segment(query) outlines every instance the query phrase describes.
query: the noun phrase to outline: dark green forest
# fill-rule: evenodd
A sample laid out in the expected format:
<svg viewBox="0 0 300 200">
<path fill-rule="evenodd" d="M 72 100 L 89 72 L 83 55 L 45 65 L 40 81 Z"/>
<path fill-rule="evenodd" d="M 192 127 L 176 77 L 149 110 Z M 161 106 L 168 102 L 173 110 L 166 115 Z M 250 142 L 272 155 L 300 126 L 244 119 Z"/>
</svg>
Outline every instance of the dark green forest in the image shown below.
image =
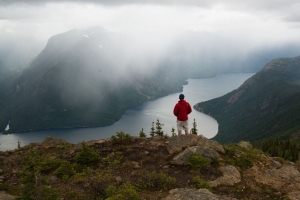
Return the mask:
<svg viewBox="0 0 300 200">
<path fill-rule="evenodd" d="M 270 139 L 255 143 L 252 145 L 256 148 L 260 149 L 268 154 L 273 157 L 280 157 L 286 160 L 288 160 L 294 162 L 298 160 L 299 158 L 300 147 L 300 143 L 299 139 L 298 141 L 288 139 L 288 140 L 273 139 Z"/>
<path fill-rule="evenodd" d="M 300 130 L 300 117 L 299 113 L 300 109 L 300 87 L 298 83 L 300 79 L 300 57 L 289 59 L 278 59 L 271 62 L 260 72 L 249 79 L 241 86 L 237 89 L 221 97 L 206 102 L 202 102 L 194 106 L 195 109 L 210 115 L 218 121 L 219 125 L 219 132 L 213 139 L 223 143 L 230 143 L 245 140 L 253 142 L 269 138 L 273 138 L 288 139 L 292 137 L 298 137 L 296 133 Z"/>
</svg>

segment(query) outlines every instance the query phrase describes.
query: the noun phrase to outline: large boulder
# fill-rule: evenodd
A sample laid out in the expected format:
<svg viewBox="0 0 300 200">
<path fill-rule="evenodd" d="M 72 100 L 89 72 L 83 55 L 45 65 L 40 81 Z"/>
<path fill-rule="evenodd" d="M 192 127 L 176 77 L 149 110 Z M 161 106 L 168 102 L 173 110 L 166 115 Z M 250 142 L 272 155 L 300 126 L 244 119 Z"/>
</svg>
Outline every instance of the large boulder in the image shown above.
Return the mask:
<svg viewBox="0 0 300 200">
<path fill-rule="evenodd" d="M 171 154 L 176 153 L 174 152 L 179 152 L 188 147 L 195 146 L 200 146 L 205 148 L 209 148 L 214 150 L 220 153 L 224 154 L 225 152 L 224 147 L 215 141 L 211 140 L 210 140 L 201 135 L 198 135 L 191 134 L 187 135 L 183 135 L 172 137 L 169 139 L 169 143 L 167 147 L 168 152 Z"/>
<path fill-rule="evenodd" d="M 177 188 L 179 189 L 175 189 L 171 190 L 169 195 L 162 200 L 236 200 L 235 198 L 231 198 L 229 197 L 216 195 L 210 192 L 209 190 L 205 189 L 191 189 Z"/>
<path fill-rule="evenodd" d="M 215 150 L 199 146 L 192 146 L 194 147 L 189 147 L 187 148 L 182 152 L 173 158 L 172 163 L 172 164 L 181 165 L 187 165 L 188 163 L 189 158 L 192 154 L 197 153 L 201 154 L 203 157 L 210 158 L 217 158 L 221 156 L 215 151 Z"/>
<path fill-rule="evenodd" d="M 232 186 L 237 183 L 241 182 L 241 175 L 239 171 L 233 166 L 231 165 L 227 165 L 229 166 L 222 166 L 218 169 L 223 173 L 223 176 L 216 179 L 216 180 L 209 182 L 210 187 L 216 187 L 219 185 L 227 185 Z"/>
</svg>

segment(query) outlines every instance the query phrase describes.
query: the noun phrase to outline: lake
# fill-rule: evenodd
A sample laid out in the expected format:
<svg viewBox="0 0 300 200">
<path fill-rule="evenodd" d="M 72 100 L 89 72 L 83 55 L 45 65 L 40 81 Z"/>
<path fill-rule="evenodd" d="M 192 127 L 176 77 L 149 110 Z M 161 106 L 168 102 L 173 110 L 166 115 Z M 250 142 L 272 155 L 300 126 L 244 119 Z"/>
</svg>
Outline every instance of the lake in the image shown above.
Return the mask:
<svg viewBox="0 0 300 200">
<path fill-rule="evenodd" d="M 127 110 L 123 115 L 120 120 L 109 126 L 104 127 L 90 128 L 66 129 L 36 131 L 8 134 L 0 134 L 0 151 L 16 149 L 19 140 L 22 146 L 26 145 L 32 142 L 42 142 L 47 136 L 60 137 L 72 143 L 75 143 L 97 139 L 102 139 L 109 138 L 117 132 L 122 131 L 136 137 L 143 128 L 148 137 L 152 123 L 157 121 L 157 118 L 164 125 L 162 130 L 169 135 L 171 135 L 172 126 L 176 129 L 176 118 L 173 114 L 173 109 L 178 100 L 179 93 L 175 93 L 158 99 L 154 101 L 150 101 L 143 104 Z M 253 73 L 236 73 L 230 74 L 219 75 L 213 78 L 205 79 L 188 79 L 188 84 L 183 86 L 183 91 L 185 98 L 192 106 L 200 102 L 209 100 L 223 95 L 239 87 L 245 80 L 254 75 Z M 218 133 L 218 122 L 209 116 L 197 111 L 193 109 L 192 113 L 189 116 L 189 127 L 191 130 L 193 121 L 195 118 L 197 125 L 198 133 L 210 139 Z"/>
</svg>

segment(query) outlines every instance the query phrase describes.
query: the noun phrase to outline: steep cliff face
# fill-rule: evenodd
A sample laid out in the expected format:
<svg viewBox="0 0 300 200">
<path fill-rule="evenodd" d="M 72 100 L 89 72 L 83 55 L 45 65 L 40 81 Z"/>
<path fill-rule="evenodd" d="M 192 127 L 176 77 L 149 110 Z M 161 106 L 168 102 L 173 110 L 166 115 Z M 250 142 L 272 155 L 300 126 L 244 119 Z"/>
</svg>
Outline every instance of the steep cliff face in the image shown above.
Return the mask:
<svg viewBox="0 0 300 200">
<path fill-rule="evenodd" d="M 298 132 L 300 128 L 298 122 L 300 119 L 297 113 L 300 109 L 300 89 L 299 85 L 300 75 L 300 57 L 291 58 L 277 59 L 267 64 L 263 70 L 259 72 L 249 79 L 236 90 L 229 93 L 222 97 L 205 102 L 200 103 L 194 106 L 195 109 L 208 114 L 216 118 L 219 124 L 219 131 L 214 139 L 223 143 L 236 142 L 242 140 L 246 140 L 255 141 L 273 137 L 289 138 L 293 134 Z"/>
</svg>

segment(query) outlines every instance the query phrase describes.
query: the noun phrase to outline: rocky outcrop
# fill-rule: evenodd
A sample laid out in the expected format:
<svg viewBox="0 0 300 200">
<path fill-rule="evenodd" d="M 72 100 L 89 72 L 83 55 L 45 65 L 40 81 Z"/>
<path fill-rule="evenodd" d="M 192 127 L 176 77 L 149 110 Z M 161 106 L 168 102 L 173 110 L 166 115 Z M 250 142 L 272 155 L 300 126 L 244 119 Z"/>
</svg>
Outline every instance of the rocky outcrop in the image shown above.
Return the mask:
<svg viewBox="0 0 300 200">
<path fill-rule="evenodd" d="M 70 144 L 68 142 L 60 138 L 51 137 L 47 137 L 41 144 L 40 142 L 40 146 L 43 148 L 47 149 L 51 147 L 56 147 L 58 145 Z"/>
<path fill-rule="evenodd" d="M 300 200 L 300 192 L 290 192 L 292 193 L 288 193 L 287 198 L 290 200 Z"/>
<path fill-rule="evenodd" d="M 0 191 L 0 200 L 15 200 L 15 197 L 11 195 L 4 193 L 6 192 Z"/>
<path fill-rule="evenodd" d="M 249 142 L 245 141 L 241 141 L 238 143 L 236 144 L 242 148 L 244 148 L 248 150 L 252 149 L 252 144 Z"/>
<path fill-rule="evenodd" d="M 259 162 L 251 168 L 245 171 L 244 171 L 243 175 L 244 179 L 252 179 L 256 182 L 267 186 L 277 191 L 281 194 L 286 194 L 286 198 L 292 200 L 300 200 L 300 173 L 297 167 L 294 163 L 290 163 L 283 161 L 278 158 L 264 156 L 264 162 Z"/>
<path fill-rule="evenodd" d="M 185 135 L 173 137 L 161 137 L 157 136 L 149 138 L 142 138 L 134 137 L 127 143 L 115 143 L 110 140 L 94 140 L 86 143 L 103 158 L 111 158 L 112 165 L 107 165 L 110 163 L 101 161 L 93 166 L 93 173 L 85 180 L 97 180 L 94 175 L 101 174 L 103 169 L 107 169 L 112 170 L 116 167 L 117 172 L 115 176 L 111 179 L 118 187 L 130 180 L 133 184 L 135 181 L 146 182 L 150 182 L 158 189 L 152 188 L 146 191 L 154 195 L 160 193 L 159 196 L 152 196 L 156 199 L 175 200 L 191 200 L 195 199 L 212 200 L 224 200 L 245 199 L 279 199 L 300 200 L 300 178 L 299 165 L 284 160 L 280 158 L 268 157 L 260 151 L 253 149 L 250 143 L 243 141 L 235 145 L 226 146 L 226 155 L 223 146 L 214 141 L 208 140 L 202 136 L 192 135 Z M 28 145 L 12 151 L 0 152 L 0 186 L 5 184 L 14 187 L 16 186 L 21 187 L 18 173 L 24 169 L 23 158 L 28 156 Z M 57 158 L 72 162 L 76 153 L 80 152 L 82 148 L 82 143 L 75 145 L 58 138 L 47 137 L 43 142 L 31 144 L 34 150 L 40 153 L 40 156 Z M 188 165 L 189 158 L 193 153 L 198 153 L 211 160 L 210 166 L 197 170 L 191 170 L 191 167 L 182 165 Z M 79 187 L 70 180 L 64 180 L 67 182 L 62 182 L 50 172 L 49 176 L 45 175 L 49 180 L 49 187 L 55 188 L 58 183 L 62 187 L 61 192 L 69 191 L 71 186 Z M 157 176 L 164 181 L 176 179 L 176 183 L 168 183 L 166 187 L 170 190 L 167 196 L 165 192 L 164 185 L 160 188 L 156 186 L 158 180 L 147 180 Z M 114 163 L 115 158 L 111 156 L 117 151 L 121 151 L 123 157 L 117 168 Z M 15 198 L 7 194 L 11 190 L 6 190 L 0 194 L 0 200 L 10 200 Z M 141 199 L 149 199 L 148 194 L 141 194 Z M 212 192 L 206 189 L 194 189 L 200 187 L 213 188 Z M 154 192 L 159 190 L 163 192 Z"/>
<path fill-rule="evenodd" d="M 232 186 L 237 183 L 241 182 L 241 175 L 237 168 L 231 165 L 227 165 L 229 166 L 222 166 L 218 169 L 223 173 L 223 176 L 213 181 L 209 182 L 210 187 L 216 187 L 220 185 L 228 185 Z"/>
<path fill-rule="evenodd" d="M 216 151 L 212 149 L 199 146 L 192 146 L 194 147 L 189 147 L 186 149 L 184 151 L 173 158 L 172 164 L 183 165 L 187 165 L 188 163 L 189 158 L 192 154 L 197 153 L 201 154 L 203 157 L 210 158 L 217 158 L 221 156 L 216 152 Z"/>
<path fill-rule="evenodd" d="M 178 188 L 180 189 L 175 189 L 171 190 L 169 195 L 165 198 L 162 200 L 236 200 L 235 198 L 231 198 L 229 197 L 216 195 L 210 192 L 209 190 L 205 189 L 190 189 Z"/>
<path fill-rule="evenodd" d="M 209 148 L 214 150 L 220 153 L 224 154 L 225 152 L 224 147 L 215 141 L 211 140 L 210 140 L 201 135 L 198 135 L 191 134 L 187 135 L 184 135 L 172 137 L 169 139 L 169 143 L 167 147 L 168 152 L 171 154 L 176 153 L 174 152 L 179 152 L 188 147 L 195 146 L 200 146 L 204 148 Z"/>
<path fill-rule="evenodd" d="M 268 186 L 283 193 L 288 193 L 286 194 L 295 193 L 299 193 L 300 191 L 300 173 L 296 168 L 295 166 L 291 165 L 283 165 L 279 168 L 278 169 L 271 167 L 265 168 L 265 166 L 262 166 L 256 165 L 244 172 L 244 175 L 246 178 L 253 177 L 257 183 L 263 184 Z M 299 198 L 300 200 L 300 195 Z"/>
</svg>

